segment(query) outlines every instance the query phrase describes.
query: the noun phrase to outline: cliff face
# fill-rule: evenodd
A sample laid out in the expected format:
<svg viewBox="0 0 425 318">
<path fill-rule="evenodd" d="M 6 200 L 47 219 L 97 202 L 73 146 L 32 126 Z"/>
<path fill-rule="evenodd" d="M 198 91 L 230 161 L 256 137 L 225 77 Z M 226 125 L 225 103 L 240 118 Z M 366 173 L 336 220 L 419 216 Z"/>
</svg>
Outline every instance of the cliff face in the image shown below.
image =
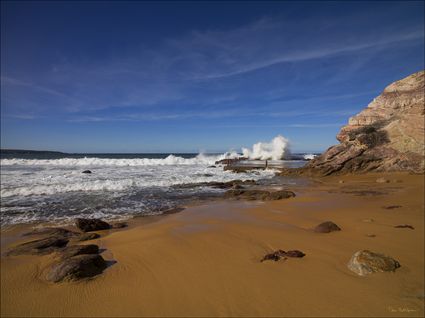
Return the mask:
<svg viewBox="0 0 425 318">
<path fill-rule="evenodd" d="M 331 147 L 322 155 L 309 162 L 305 169 L 313 174 L 327 175 L 341 173 L 378 171 L 409 171 L 423 174 L 425 169 L 424 156 L 425 147 L 424 142 L 424 116 L 425 112 L 424 99 L 425 90 L 424 81 L 424 70 L 411 75 L 390 85 L 362 111 L 350 119 L 348 125 L 343 127 L 337 136 L 339 144 Z"/>
</svg>

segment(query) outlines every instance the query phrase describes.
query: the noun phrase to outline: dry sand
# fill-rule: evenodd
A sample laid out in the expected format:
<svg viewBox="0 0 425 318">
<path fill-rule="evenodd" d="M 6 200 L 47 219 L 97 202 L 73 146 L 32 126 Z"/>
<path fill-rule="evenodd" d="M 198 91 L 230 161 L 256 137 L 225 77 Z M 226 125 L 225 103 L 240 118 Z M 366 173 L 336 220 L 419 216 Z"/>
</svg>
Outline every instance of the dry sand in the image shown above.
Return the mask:
<svg viewBox="0 0 425 318">
<path fill-rule="evenodd" d="M 296 198 L 265 203 L 253 202 L 218 201 L 188 208 L 183 212 L 153 219 L 135 219 L 128 229 L 105 233 L 102 238 L 86 243 L 97 243 L 105 250 L 102 254 L 105 259 L 117 261 L 102 274 L 92 280 L 57 284 L 47 283 L 43 278 L 44 269 L 52 260 L 52 256 L 18 256 L 1 258 L 1 316 L 8 316 L 279 316 L 361 316 L 384 317 L 424 316 L 424 175 L 392 174 L 384 176 L 393 182 L 376 184 L 377 175 L 350 176 L 326 178 L 292 189 L 298 194 Z M 349 271 L 346 265 L 353 253 L 363 248 L 393 256 L 402 266 L 394 273 L 381 273 L 360 277 Z M 289 250 L 297 249 L 306 253 L 305 258 L 274 262 L 259 262 L 264 255 L 277 249 Z M 313 233 L 311 227 L 329 219 L 341 227 L 343 231 L 326 234 Z M 2 247 L 16 240 L 23 228 L 2 230 Z M 394 228 L 397 224 L 410 224 L 416 229 Z M 401 205 L 398 209 L 383 209 L 389 205 Z"/>
</svg>

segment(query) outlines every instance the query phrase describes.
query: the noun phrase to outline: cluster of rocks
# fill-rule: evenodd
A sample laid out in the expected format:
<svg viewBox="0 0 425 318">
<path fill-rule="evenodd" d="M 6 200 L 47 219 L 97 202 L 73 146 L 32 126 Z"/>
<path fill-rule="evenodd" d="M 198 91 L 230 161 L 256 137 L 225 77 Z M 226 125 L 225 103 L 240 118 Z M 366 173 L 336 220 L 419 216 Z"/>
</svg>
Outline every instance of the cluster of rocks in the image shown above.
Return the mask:
<svg viewBox="0 0 425 318">
<path fill-rule="evenodd" d="M 55 253 L 55 260 L 46 270 L 46 280 L 53 282 L 57 282 L 82 279 L 92 277 L 102 273 L 107 266 L 107 263 L 99 253 L 99 245 L 91 244 L 80 245 L 76 244 L 72 245 L 70 243 L 92 240 L 100 237 L 99 233 L 93 233 L 93 231 L 99 231 L 109 229 L 125 227 L 127 223 L 120 223 L 110 224 L 98 219 L 84 219 L 80 218 L 75 221 L 76 226 L 81 232 L 73 231 L 63 228 L 53 228 L 49 227 L 35 230 L 24 234 L 24 236 L 44 236 L 44 237 L 17 245 L 11 248 L 7 251 L 6 255 L 10 256 L 25 255 L 43 255 Z"/>
<path fill-rule="evenodd" d="M 374 273 L 381 272 L 393 272 L 402 265 L 396 260 L 383 254 L 374 252 L 367 250 L 360 250 L 353 254 L 347 265 L 350 270 L 358 275 L 363 276 Z M 289 258 L 301 258 L 306 255 L 303 251 L 295 250 L 285 251 L 280 249 L 279 250 L 266 254 L 259 262 L 269 261 L 267 260 L 274 261 L 286 260 Z M 330 221 L 326 221 L 314 227 L 312 231 L 319 233 L 328 233 L 336 231 L 341 231 L 341 227 Z M 370 237 L 375 237 L 375 235 L 370 235 Z"/>
</svg>

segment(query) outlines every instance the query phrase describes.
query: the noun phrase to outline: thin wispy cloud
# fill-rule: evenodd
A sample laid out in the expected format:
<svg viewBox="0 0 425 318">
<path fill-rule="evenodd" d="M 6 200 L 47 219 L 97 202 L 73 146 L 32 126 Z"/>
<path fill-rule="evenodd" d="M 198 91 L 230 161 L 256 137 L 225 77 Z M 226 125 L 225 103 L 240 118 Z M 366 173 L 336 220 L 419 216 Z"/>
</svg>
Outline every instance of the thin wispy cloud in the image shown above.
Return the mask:
<svg viewBox="0 0 425 318">
<path fill-rule="evenodd" d="M 167 139 L 182 134 L 189 140 L 197 133 L 186 132 L 195 125 L 200 130 L 210 127 L 240 127 L 239 139 L 242 135 L 285 133 L 285 129 L 317 129 L 328 132 L 332 142 L 339 125 L 363 108 L 391 82 L 423 68 L 424 40 L 422 4 L 410 2 L 402 3 L 353 2 L 313 4 L 284 2 L 254 4 L 256 9 L 238 9 L 223 2 L 214 3 L 224 9 L 214 17 L 202 11 L 192 15 L 191 11 L 166 13 L 162 7 L 165 3 L 140 3 L 138 9 L 147 6 L 151 10 L 133 10 L 134 2 L 119 4 L 120 10 L 105 9 L 105 17 L 81 17 L 81 10 L 96 3 L 79 2 L 65 13 L 47 2 L 45 11 L 37 7 L 25 13 L 32 29 L 19 28 L 20 19 L 8 19 L 7 37 L 2 36 L 1 100 L 3 131 L 13 136 L 20 136 L 26 127 L 62 126 L 59 131 L 85 128 L 87 133 L 100 129 L 96 135 L 101 136 L 115 130 L 101 131 L 105 127 L 116 127 L 118 132 L 132 126 L 133 132 L 143 131 L 142 136 L 151 136 L 148 126 L 160 135 L 169 133 Z M 122 23 L 112 27 L 108 21 L 120 16 Z M 128 131 L 126 138 L 135 139 Z M 150 11 L 157 13 L 151 20 Z M 99 28 L 87 28 L 95 23 Z"/>
</svg>

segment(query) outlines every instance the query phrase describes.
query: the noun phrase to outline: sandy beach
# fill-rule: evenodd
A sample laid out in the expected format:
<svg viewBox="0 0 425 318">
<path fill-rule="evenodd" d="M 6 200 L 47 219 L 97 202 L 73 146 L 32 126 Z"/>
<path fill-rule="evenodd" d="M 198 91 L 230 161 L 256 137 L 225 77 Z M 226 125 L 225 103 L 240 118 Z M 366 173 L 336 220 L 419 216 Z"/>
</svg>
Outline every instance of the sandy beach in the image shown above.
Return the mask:
<svg viewBox="0 0 425 318">
<path fill-rule="evenodd" d="M 290 188 L 297 194 L 295 198 L 269 202 L 218 200 L 189 207 L 182 212 L 165 216 L 139 218 L 131 220 L 127 229 L 98 232 L 102 238 L 86 242 L 97 244 L 102 248 L 102 255 L 111 265 L 100 275 L 90 280 L 52 284 L 44 280 L 45 268 L 54 260 L 55 254 L 43 256 L 4 256 L 7 247 L 28 238 L 19 236 L 29 227 L 14 227 L 2 230 L 1 285 L 1 313 L 2 317 L 23 316 L 100 316 L 105 317 L 134 316 L 315 316 L 419 317 L 424 315 L 424 176 L 405 173 L 350 175 L 309 180 L 304 184 Z M 347 268 L 347 264 L 354 252 L 366 249 L 391 256 L 400 262 L 401 267 L 393 273 L 378 273 L 362 277 L 356 275 Z M 263 256 L 278 249 L 303 251 L 307 256 L 285 260 L 260 262 Z M 315 225 L 328 220 L 337 223 L 343 230 L 327 234 L 316 233 L 311 230 Z M 376 183 L 376 179 L 382 176 L 388 179 L 390 183 Z M 414 229 L 393 227 L 402 224 L 412 225 Z M 384 208 L 393 205 L 401 206 L 393 209 Z"/>
</svg>

